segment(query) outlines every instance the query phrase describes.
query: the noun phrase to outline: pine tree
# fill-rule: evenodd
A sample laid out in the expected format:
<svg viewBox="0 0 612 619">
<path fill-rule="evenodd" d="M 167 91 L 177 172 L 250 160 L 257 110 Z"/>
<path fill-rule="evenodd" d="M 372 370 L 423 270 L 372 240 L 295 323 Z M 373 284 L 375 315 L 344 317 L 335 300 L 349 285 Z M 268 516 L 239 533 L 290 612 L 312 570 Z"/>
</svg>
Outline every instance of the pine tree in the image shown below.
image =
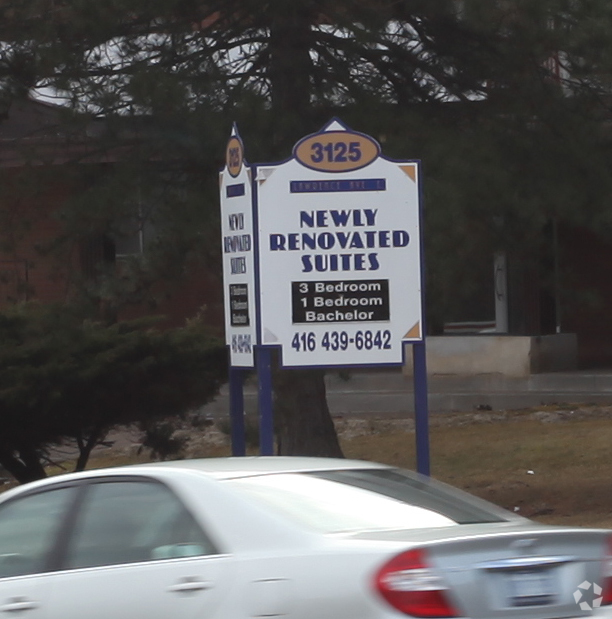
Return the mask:
<svg viewBox="0 0 612 619">
<path fill-rule="evenodd" d="M 155 318 L 121 322 L 110 326 L 86 319 L 64 306 L 32 304 L 18 305 L 0 312 L 0 419 L 0 464 L 21 483 L 44 477 L 50 449 L 59 445 L 67 445 L 77 449 L 76 471 L 84 468 L 93 449 L 104 441 L 109 430 L 116 426 L 141 423 L 150 428 L 156 421 L 179 416 L 210 401 L 226 378 L 225 346 L 195 319 L 182 328 L 161 331 L 156 328 Z"/>
</svg>

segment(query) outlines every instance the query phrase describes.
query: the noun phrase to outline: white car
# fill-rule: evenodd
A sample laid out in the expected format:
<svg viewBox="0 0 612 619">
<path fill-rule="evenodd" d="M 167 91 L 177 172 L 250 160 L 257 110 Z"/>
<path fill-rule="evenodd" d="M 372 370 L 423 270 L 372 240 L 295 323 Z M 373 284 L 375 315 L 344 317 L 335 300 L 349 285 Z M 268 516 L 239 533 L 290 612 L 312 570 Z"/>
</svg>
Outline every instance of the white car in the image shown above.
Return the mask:
<svg viewBox="0 0 612 619">
<path fill-rule="evenodd" d="M 132 466 L 58 476 L 11 490 L 0 497 L 0 617 L 39 619 L 227 619 L 287 617 L 293 619 L 395 619 L 403 617 L 443 617 L 552 619 L 566 617 L 612 617 L 612 549 L 610 531 L 546 526 L 535 523 L 432 480 L 404 470 L 367 462 L 310 458 L 261 457 L 194 460 Z"/>
</svg>

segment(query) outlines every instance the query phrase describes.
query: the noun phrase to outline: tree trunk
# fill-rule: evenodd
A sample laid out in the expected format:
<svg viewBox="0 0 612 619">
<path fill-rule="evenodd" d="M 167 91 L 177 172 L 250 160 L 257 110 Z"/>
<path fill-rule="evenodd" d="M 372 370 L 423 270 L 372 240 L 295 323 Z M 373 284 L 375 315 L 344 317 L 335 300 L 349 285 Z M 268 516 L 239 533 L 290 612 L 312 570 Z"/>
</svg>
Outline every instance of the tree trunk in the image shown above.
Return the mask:
<svg viewBox="0 0 612 619">
<path fill-rule="evenodd" d="M 272 137 L 277 156 L 284 159 L 296 140 L 303 136 L 308 126 L 308 119 L 312 115 L 311 98 L 311 78 L 313 67 L 311 56 L 311 48 L 313 44 L 311 26 L 315 18 L 310 9 L 300 5 L 303 3 L 282 1 L 274 12 L 270 27 L 269 45 L 270 59 L 268 73 L 271 89 L 271 100 L 274 122 Z"/>
<path fill-rule="evenodd" d="M 102 440 L 106 432 L 101 429 L 94 429 L 86 440 L 80 434 L 77 438 L 77 445 L 79 450 L 79 454 L 75 466 L 74 471 L 84 471 L 92 451 Z"/>
<path fill-rule="evenodd" d="M 278 3 L 270 30 L 270 80 L 272 92 L 272 106 L 276 120 L 273 135 L 274 147 L 279 158 L 285 158 L 296 140 L 306 134 L 309 128 L 308 119 L 312 113 L 310 102 L 312 66 L 311 53 L 312 40 L 311 25 L 316 18 L 309 7 L 304 7 L 301 3 L 289 2 Z M 324 378 L 325 372 L 320 370 L 284 370 L 276 369 L 274 378 L 276 428 L 280 454 L 289 455 L 342 457 L 335 427 L 328 408 Z"/>
<path fill-rule="evenodd" d="M 275 373 L 275 390 L 276 394 L 275 409 L 278 444 L 278 454 L 285 455 L 343 457 L 334 424 L 327 404 L 324 378 L 325 372 L 321 370 L 280 370 Z"/>
</svg>

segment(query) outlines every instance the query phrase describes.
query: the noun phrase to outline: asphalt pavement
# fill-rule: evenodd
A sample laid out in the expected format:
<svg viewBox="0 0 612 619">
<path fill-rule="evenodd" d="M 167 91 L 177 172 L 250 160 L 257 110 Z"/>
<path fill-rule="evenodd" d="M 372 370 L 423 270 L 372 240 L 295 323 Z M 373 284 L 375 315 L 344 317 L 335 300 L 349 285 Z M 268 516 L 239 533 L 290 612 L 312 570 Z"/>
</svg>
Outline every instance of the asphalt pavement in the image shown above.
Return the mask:
<svg viewBox="0 0 612 619">
<path fill-rule="evenodd" d="M 519 409 L 547 404 L 589 404 L 612 405 L 612 368 L 605 369 L 535 374 L 525 378 L 508 378 L 498 374 L 484 374 L 476 376 L 429 376 L 428 381 L 428 405 L 430 412 Z M 333 416 L 366 415 L 379 415 L 400 416 L 414 411 L 413 377 L 404 375 L 400 369 L 376 369 L 372 370 L 351 370 L 347 376 L 336 371 L 329 371 L 326 377 L 328 405 Z M 257 414 L 257 378 L 253 375 L 246 380 L 244 390 L 245 412 L 249 414 Z M 203 409 L 204 414 L 221 418 L 229 412 L 228 390 L 226 385 L 216 400 Z"/>
</svg>

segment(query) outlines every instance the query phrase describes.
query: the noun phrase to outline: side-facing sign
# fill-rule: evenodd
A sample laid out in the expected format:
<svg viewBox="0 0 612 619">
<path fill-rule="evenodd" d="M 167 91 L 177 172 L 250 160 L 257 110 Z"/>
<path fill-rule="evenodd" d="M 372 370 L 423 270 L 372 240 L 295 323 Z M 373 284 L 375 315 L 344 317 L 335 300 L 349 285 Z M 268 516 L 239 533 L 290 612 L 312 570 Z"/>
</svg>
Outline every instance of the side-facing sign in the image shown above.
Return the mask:
<svg viewBox="0 0 612 619">
<path fill-rule="evenodd" d="M 403 360 L 403 342 L 422 340 L 419 181 L 419 163 L 412 161 L 392 161 L 382 157 L 379 144 L 370 136 L 352 131 L 335 119 L 319 133 L 304 138 L 295 145 L 292 158 L 283 163 L 256 166 L 255 200 L 258 220 L 260 297 L 260 341 L 263 346 L 281 346 L 283 365 L 287 367 L 314 366 L 401 364 Z"/>
<path fill-rule="evenodd" d="M 220 190 L 225 322 L 226 342 L 229 346 L 231 365 L 237 367 L 254 367 L 254 352 L 253 348 L 256 343 L 256 301 L 252 193 L 251 172 L 244 160 L 244 147 L 234 127 L 226 149 L 226 166 L 220 174 Z"/>
</svg>

